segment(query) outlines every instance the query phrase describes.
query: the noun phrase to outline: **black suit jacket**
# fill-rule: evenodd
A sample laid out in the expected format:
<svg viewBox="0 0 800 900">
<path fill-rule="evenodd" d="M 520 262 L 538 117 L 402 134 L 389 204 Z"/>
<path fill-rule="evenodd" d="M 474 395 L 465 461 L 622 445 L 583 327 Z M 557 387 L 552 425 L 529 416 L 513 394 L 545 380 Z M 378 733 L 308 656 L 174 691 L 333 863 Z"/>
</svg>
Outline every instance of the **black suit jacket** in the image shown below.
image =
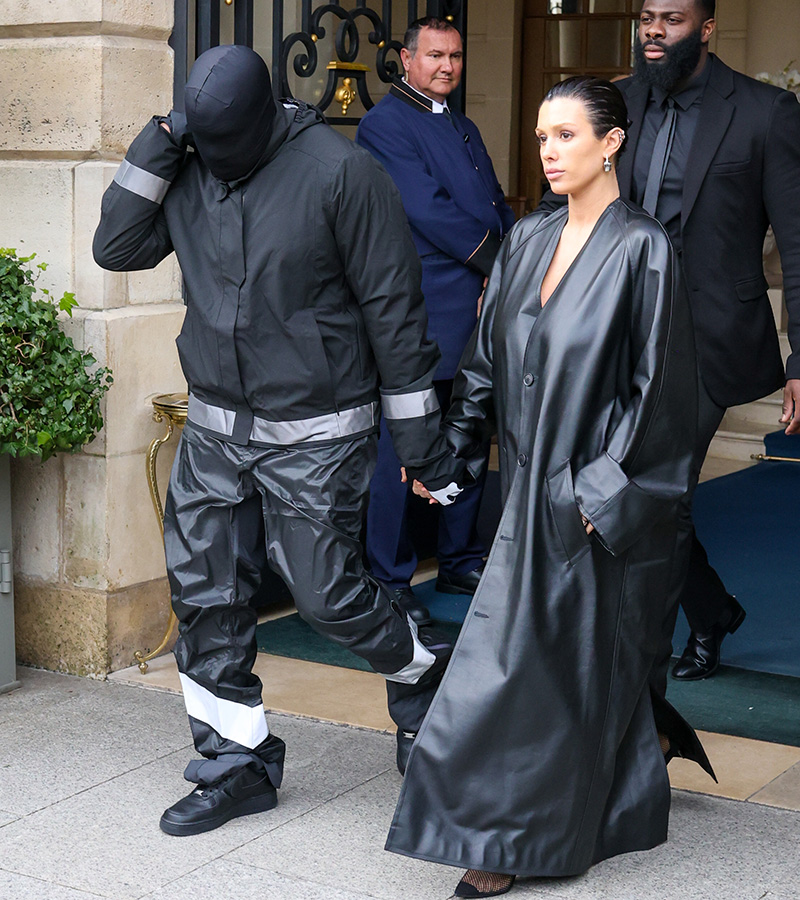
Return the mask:
<svg viewBox="0 0 800 900">
<path fill-rule="evenodd" d="M 735 72 L 711 54 L 709 58 L 710 72 L 688 161 L 682 200 L 683 268 L 691 300 L 700 370 L 706 389 L 717 404 L 724 407 L 749 402 L 779 389 L 787 378 L 800 378 L 800 104 L 793 94 Z M 763 270 L 763 241 L 769 224 L 774 230 L 782 262 L 792 352 L 784 368 Z M 617 83 L 626 100 L 631 123 L 626 150 L 619 159 L 618 175 L 622 197 L 631 198 L 633 163 L 648 95 L 648 86 L 634 76 Z M 543 202 L 547 207 L 556 199 L 548 192 Z"/>
</svg>

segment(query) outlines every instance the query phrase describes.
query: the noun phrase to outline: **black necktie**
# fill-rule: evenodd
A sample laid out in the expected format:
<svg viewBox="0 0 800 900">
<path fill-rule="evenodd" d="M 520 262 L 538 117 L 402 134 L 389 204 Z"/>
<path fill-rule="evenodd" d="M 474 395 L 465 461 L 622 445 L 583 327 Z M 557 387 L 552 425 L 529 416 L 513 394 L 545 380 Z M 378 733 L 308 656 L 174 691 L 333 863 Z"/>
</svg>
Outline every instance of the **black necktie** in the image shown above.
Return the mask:
<svg viewBox="0 0 800 900">
<path fill-rule="evenodd" d="M 451 125 L 458 131 L 457 127 L 451 112 L 447 106 L 443 106 L 443 113 L 450 122 Z"/>
<path fill-rule="evenodd" d="M 644 209 L 651 215 L 655 216 L 658 201 L 658 197 L 664 178 L 674 138 L 676 117 L 675 103 L 671 96 L 667 101 L 668 108 L 664 119 L 657 133 L 647 178 L 643 202 Z"/>
</svg>

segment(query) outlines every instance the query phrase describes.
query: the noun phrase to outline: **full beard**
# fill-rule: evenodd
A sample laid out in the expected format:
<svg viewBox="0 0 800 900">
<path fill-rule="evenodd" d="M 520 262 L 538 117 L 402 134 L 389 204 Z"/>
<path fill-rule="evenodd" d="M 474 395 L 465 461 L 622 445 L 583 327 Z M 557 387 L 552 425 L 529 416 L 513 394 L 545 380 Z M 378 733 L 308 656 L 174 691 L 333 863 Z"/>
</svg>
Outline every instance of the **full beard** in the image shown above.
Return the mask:
<svg viewBox="0 0 800 900">
<path fill-rule="evenodd" d="M 658 87 L 668 93 L 693 73 L 699 62 L 703 45 L 701 28 L 689 35 L 668 47 L 656 41 L 648 42 L 661 48 L 665 54 L 661 61 L 649 61 L 644 54 L 644 47 L 637 34 L 634 44 L 634 74 L 649 85 Z"/>
</svg>

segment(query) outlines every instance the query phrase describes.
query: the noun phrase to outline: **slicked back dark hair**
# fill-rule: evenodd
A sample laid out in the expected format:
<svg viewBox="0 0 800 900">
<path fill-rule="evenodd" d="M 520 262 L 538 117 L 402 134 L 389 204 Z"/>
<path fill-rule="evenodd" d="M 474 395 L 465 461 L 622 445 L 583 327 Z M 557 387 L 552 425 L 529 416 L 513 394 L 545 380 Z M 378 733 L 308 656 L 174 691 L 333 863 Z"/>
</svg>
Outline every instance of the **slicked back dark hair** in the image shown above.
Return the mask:
<svg viewBox="0 0 800 900">
<path fill-rule="evenodd" d="M 576 99 L 584 105 L 587 118 L 597 139 L 601 139 L 614 128 L 620 128 L 627 134 L 629 124 L 627 107 L 621 91 L 611 82 L 592 76 L 572 76 L 554 85 L 545 96 L 542 103 L 557 99 Z M 623 141 L 616 156 L 624 152 L 627 142 L 627 136 Z"/>
<path fill-rule="evenodd" d="M 433 16 L 426 16 L 415 20 L 411 23 L 404 35 L 403 45 L 407 51 L 413 55 L 416 53 L 418 46 L 419 32 L 424 28 L 430 28 L 437 31 L 455 30 L 463 40 L 463 37 L 457 27 L 452 23 L 444 19 Z"/>
</svg>

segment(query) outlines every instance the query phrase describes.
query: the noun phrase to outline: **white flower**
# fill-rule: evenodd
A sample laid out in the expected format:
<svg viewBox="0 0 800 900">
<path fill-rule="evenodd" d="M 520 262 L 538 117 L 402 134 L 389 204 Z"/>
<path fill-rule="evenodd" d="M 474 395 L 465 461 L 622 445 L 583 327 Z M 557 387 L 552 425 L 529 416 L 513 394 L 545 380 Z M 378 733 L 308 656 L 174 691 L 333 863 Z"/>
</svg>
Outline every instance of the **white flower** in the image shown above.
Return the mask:
<svg viewBox="0 0 800 900">
<path fill-rule="evenodd" d="M 755 76 L 756 80 L 774 85 L 784 89 L 792 91 L 798 96 L 800 102 L 800 71 L 796 68 L 791 68 L 795 60 L 791 60 L 784 68 L 781 72 L 772 74 L 765 72 L 760 72 Z"/>
</svg>

